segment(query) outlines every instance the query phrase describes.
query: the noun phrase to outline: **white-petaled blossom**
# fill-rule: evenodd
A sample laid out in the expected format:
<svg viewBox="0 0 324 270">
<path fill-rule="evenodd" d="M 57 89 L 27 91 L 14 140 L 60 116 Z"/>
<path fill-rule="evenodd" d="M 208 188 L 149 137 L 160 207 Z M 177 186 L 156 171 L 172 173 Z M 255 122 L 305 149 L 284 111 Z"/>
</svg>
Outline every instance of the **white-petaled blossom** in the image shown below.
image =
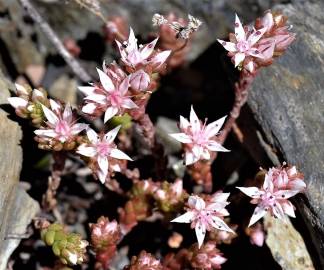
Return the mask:
<svg viewBox="0 0 324 270">
<path fill-rule="evenodd" d="M 149 65 L 151 69 L 155 70 L 162 66 L 166 60 L 169 56 L 171 52 L 170 50 L 166 50 L 161 52 L 156 52 L 154 49 L 157 42 L 158 38 L 155 39 L 151 42 L 147 44 L 138 46 L 136 38 L 132 28 L 130 30 L 129 37 L 127 41 L 123 42 L 123 44 L 116 40 L 116 42 L 120 52 L 122 62 L 128 67 L 133 69 L 133 71 L 138 70 L 138 68 L 144 68 Z"/>
<path fill-rule="evenodd" d="M 254 187 L 236 187 L 248 196 L 252 198 L 251 203 L 257 205 L 251 218 L 249 223 L 249 227 L 255 223 L 269 212 L 273 216 L 282 220 L 285 221 L 287 217 L 285 216 L 295 217 L 294 209 L 293 205 L 288 199 L 301 192 L 306 186 L 299 183 L 300 179 L 298 179 L 298 187 L 288 185 L 288 177 L 285 181 L 281 174 L 274 173 L 273 169 L 270 169 L 268 173 L 265 175 L 265 179 L 262 188 Z M 302 190 L 300 187 L 302 186 Z"/>
<path fill-rule="evenodd" d="M 230 227 L 223 221 L 223 217 L 229 215 L 228 211 L 224 207 L 229 204 L 227 200 L 230 194 L 228 193 L 217 192 L 206 200 L 196 195 L 190 196 L 188 200 L 188 207 L 186 213 L 172 220 L 171 222 L 186 223 L 191 223 L 191 228 L 195 228 L 199 249 L 203 243 L 205 237 L 206 231 L 209 231 L 213 229 L 223 230 L 225 231 L 234 233 Z"/>
<path fill-rule="evenodd" d="M 87 128 L 89 125 L 81 123 L 76 123 L 76 120 L 74 119 L 72 109 L 70 105 L 68 104 L 63 108 L 61 104 L 58 103 L 51 99 L 50 98 L 50 103 L 51 109 L 47 108 L 46 106 L 42 105 L 42 109 L 45 116 L 47 120 L 46 126 L 40 129 L 35 130 L 34 133 L 39 137 L 46 140 L 52 140 L 54 139 L 62 143 L 74 139 L 76 135 Z"/>
<path fill-rule="evenodd" d="M 259 30 L 254 29 L 251 31 L 245 31 L 238 16 L 236 14 L 235 23 L 235 36 L 236 42 L 228 42 L 218 39 L 218 42 L 228 51 L 234 55 L 233 58 L 236 67 L 242 63 L 246 57 L 250 56 L 260 58 L 265 58 L 265 57 L 255 45 L 267 30 L 266 28 L 258 29 Z"/>
<path fill-rule="evenodd" d="M 114 140 L 117 135 L 119 130 L 121 126 L 114 127 L 115 128 L 103 135 L 98 135 L 95 131 L 90 128 L 87 131 L 87 135 L 89 142 L 81 145 L 78 147 L 77 152 L 79 154 L 90 158 L 95 161 L 98 166 L 96 173 L 101 183 L 105 183 L 108 175 L 109 165 L 109 160 L 114 159 L 132 160 L 130 157 L 120 150 L 116 148 L 118 147 L 114 144 Z"/>
<path fill-rule="evenodd" d="M 130 84 L 130 77 L 128 76 L 120 82 L 116 80 L 113 81 L 106 73 L 99 69 L 97 69 L 100 79 L 101 87 L 95 86 L 87 86 L 79 87 L 79 90 L 86 95 L 85 100 L 85 104 L 82 109 L 83 112 L 89 114 L 94 114 L 97 109 L 103 110 L 105 111 L 104 118 L 104 122 L 106 122 L 114 116 L 123 114 L 125 110 L 130 109 L 138 108 L 138 107 L 127 94 Z"/>
<path fill-rule="evenodd" d="M 229 150 L 225 148 L 213 138 L 219 133 L 219 132 L 226 118 L 227 117 L 223 117 L 207 125 L 201 123 L 196 114 L 192 106 L 191 105 L 190 117 L 189 121 L 185 118 L 180 115 L 180 127 L 181 133 L 168 134 L 186 146 L 185 151 L 185 164 L 190 165 L 202 159 L 209 160 L 211 156 L 209 152 L 214 151 L 228 152 Z"/>
<path fill-rule="evenodd" d="M 29 106 L 30 103 L 35 102 L 39 102 L 46 98 L 43 92 L 37 89 L 29 90 L 28 90 L 23 86 L 19 84 L 15 83 L 17 97 L 9 97 L 8 100 L 9 104 L 16 109 L 27 109 L 28 111 L 32 111 L 32 110 L 33 105 Z"/>
</svg>

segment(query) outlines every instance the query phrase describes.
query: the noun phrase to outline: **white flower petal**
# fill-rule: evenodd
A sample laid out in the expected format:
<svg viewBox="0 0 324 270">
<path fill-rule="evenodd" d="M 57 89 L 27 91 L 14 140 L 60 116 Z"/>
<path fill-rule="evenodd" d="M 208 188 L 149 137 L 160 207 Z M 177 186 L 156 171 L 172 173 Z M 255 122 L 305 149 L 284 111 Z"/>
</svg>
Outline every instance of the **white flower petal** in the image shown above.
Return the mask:
<svg viewBox="0 0 324 270">
<path fill-rule="evenodd" d="M 71 128 L 71 132 L 74 136 L 75 135 L 88 128 L 88 125 L 86 124 L 80 123 L 76 123 L 78 124 L 74 124 Z"/>
<path fill-rule="evenodd" d="M 212 220 L 212 224 L 209 225 L 211 225 L 216 229 L 229 232 L 234 233 L 234 231 L 220 218 L 216 216 L 212 216 L 211 218 Z"/>
<path fill-rule="evenodd" d="M 129 98 L 125 98 L 122 103 L 122 107 L 128 109 L 134 109 L 139 107 Z"/>
<path fill-rule="evenodd" d="M 90 95 L 94 94 L 95 88 L 96 87 L 90 86 L 79 86 L 78 88 L 81 92 L 87 96 Z"/>
<path fill-rule="evenodd" d="M 189 207 L 194 208 L 197 210 L 201 210 L 205 209 L 206 205 L 204 200 L 198 196 L 194 195 L 188 198 L 188 203 Z"/>
<path fill-rule="evenodd" d="M 72 114 L 72 110 L 70 105 L 68 104 L 67 104 L 64 109 L 63 114 L 63 118 L 67 123 L 71 123 L 73 121 Z"/>
<path fill-rule="evenodd" d="M 211 158 L 210 153 L 207 149 L 204 149 L 201 154 L 201 157 L 206 160 L 209 160 Z"/>
<path fill-rule="evenodd" d="M 287 201 L 280 202 L 280 203 L 285 214 L 286 214 L 291 217 L 295 218 L 296 216 L 295 217 L 294 207 L 292 203 L 290 201 L 286 200 Z"/>
<path fill-rule="evenodd" d="M 286 220 L 286 217 L 282 208 L 280 204 L 281 203 L 277 203 L 273 205 L 272 210 L 273 213 L 275 217 L 284 221 Z"/>
<path fill-rule="evenodd" d="M 195 227 L 195 231 L 198 242 L 198 247 L 200 248 L 202 245 L 203 244 L 206 232 L 206 228 L 205 224 L 201 223 L 202 222 L 197 222 L 196 226 Z"/>
<path fill-rule="evenodd" d="M 190 125 L 189 121 L 185 118 L 182 116 L 180 116 L 180 129 L 187 129 Z"/>
<path fill-rule="evenodd" d="M 122 95 L 125 95 L 127 92 L 129 88 L 130 84 L 130 76 L 127 76 L 121 83 L 118 88 L 119 92 L 120 91 Z"/>
<path fill-rule="evenodd" d="M 208 145 L 207 143 L 207 147 L 210 151 L 225 152 L 229 152 L 231 151 L 225 148 L 220 144 L 215 141 L 209 140 Z"/>
<path fill-rule="evenodd" d="M 242 192 L 248 196 L 252 198 L 260 198 L 260 194 L 261 196 L 264 192 L 259 190 L 257 187 L 235 187 L 237 188 Z"/>
<path fill-rule="evenodd" d="M 134 33 L 133 29 L 130 27 L 128 42 L 127 41 L 128 45 L 127 43 L 127 49 L 132 50 L 137 50 L 138 48 L 137 44 L 137 40 Z"/>
<path fill-rule="evenodd" d="M 217 39 L 217 40 L 226 50 L 231 52 L 235 52 L 237 51 L 236 44 L 231 42 L 227 42 L 223 40 Z"/>
<path fill-rule="evenodd" d="M 208 138 L 215 136 L 219 131 L 223 125 L 227 116 L 225 116 L 211 123 L 206 126 L 205 133 Z"/>
<path fill-rule="evenodd" d="M 111 92 L 115 90 L 115 87 L 112 81 L 108 75 L 98 68 L 97 67 L 97 71 L 99 75 L 100 81 L 103 87 L 107 92 Z"/>
<path fill-rule="evenodd" d="M 263 189 L 268 191 L 272 192 L 274 187 L 273 183 L 272 178 L 269 174 L 268 172 L 265 176 L 264 182 L 263 185 Z"/>
<path fill-rule="evenodd" d="M 248 227 L 252 226 L 255 223 L 259 220 L 266 215 L 267 212 L 264 207 L 257 206 L 254 211 L 249 223 Z"/>
<path fill-rule="evenodd" d="M 104 139 L 105 137 L 105 139 L 108 143 L 112 143 L 117 135 L 121 127 L 121 125 L 118 126 L 106 133 Z"/>
<path fill-rule="evenodd" d="M 191 223 L 194 217 L 194 213 L 191 211 L 189 211 L 184 214 L 172 220 L 171 221 L 171 222 L 184 223 Z"/>
<path fill-rule="evenodd" d="M 37 129 L 39 130 L 35 130 L 34 133 L 38 136 L 44 136 L 53 138 L 57 136 L 58 134 L 52 129 Z"/>
<path fill-rule="evenodd" d="M 25 87 L 17 83 L 15 83 L 15 87 L 16 87 L 18 93 L 20 94 L 29 95 L 29 94 Z"/>
<path fill-rule="evenodd" d="M 112 107 L 108 107 L 105 113 L 104 118 L 104 123 L 105 123 L 117 114 L 119 110 L 117 109 L 119 108 L 114 107 L 110 106 Z"/>
<path fill-rule="evenodd" d="M 127 54 L 124 47 L 123 46 L 118 40 L 115 40 L 116 43 L 118 47 L 119 51 L 121 55 L 122 60 L 123 59 L 126 59 L 127 58 Z"/>
<path fill-rule="evenodd" d="M 245 58 L 245 53 L 236 53 L 234 57 L 235 67 L 239 66 L 243 61 Z"/>
<path fill-rule="evenodd" d="M 160 52 L 155 55 L 151 60 L 150 62 L 154 65 L 155 65 L 155 69 L 157 69 L 161 67 L 170 55 L 171 54 L 171 50 L 166 50 L 161 52 Z"/>
<path fill-rule="evenodd" d="M 50 106 L 52 110 L 53 111 L 60 112 L 61 110 L 61 105 L 59 103 L 52 99 L 48 100 L 50 101 Z"/>
<path fill-rule="evenodd" d="M 105 171 L 97 170 L 97 175 L 99 179 L 99 181 L 103 184 L 105 184 L 108 174 L 108 171 Z"/>
<path fill-rule="evenodd" d="M 280 191 L 276 191 L 274 194 L 277 199 L 287 199 L 294 196 L 301 191 L 297 190 L 278 190 Z"/>
<path fill-rule="evenodd" d="M 86 113 L 87 114 L 93 114 L 96 109 L 96 105 L 93 103 L 90 103 L 86 104 L 86 105 L 82 107 L 82 112 Z"/>
<path fill-rule="evenodd" d="M 46 118 L 52 125 L 56 125 L 59 120 L 57 116 L 49 109 L 42 104 L 41 104 L 43 112 Z"/>
<path fill-rule="evenodd" d="M 99 103 L 104 104 L 106 99 L 106 96 L 99 94 L 91 94 L 86 97 L 84 98 L 87 100 L 93 101 Z"/>
<path fill-rule="evenodd" d="M 203 149 L 202 147 L 198 145 L 194 145 L 191 150 L 195 156 L 199 159 L 201 159 L 202 153 L 203 153 Z"/>
<path fill-rule="evenodd" d="M 253 73 L 255 68 L 255 65 L 253 61 L 251 60 L 246 64 L 243 66 L 251 73 Z"/>
<path fill-rule="evenodd" d="M 252 46 L 259 41 L 259 40 L 263 35 L 266 31 L 266 28 L 264 28 L 257 30 L 253 31 L 253 32 L 248 38 L 248 40 L 247 40 L 250 45 L 251 46 Z"/>
<path fill-rule="evenodd" d="M 110 156 L 117 159 L 128 160 L 132 161 L 132 159 L 126 154 L 120 150 L 118 149 L 112 149 L 110 153 Z"/>
<path fill-rule="evenodd" d="M 237 15 L 236 13 L 235 15 L 235 35 L 238 42 L 240 41 L 244 41 L 246 39 L 246 35 L 244 29 L 240 20 L 238 16 Z"/>
<path fill-rule="evenodd" d="M 81 155 L 89 157 L 94 157 L 96 154 L 97 153 L 95 148 L 90 146 L 88 146 L 85 144 L 81 144 L 77 149 L 77 151 L 76 152 Z"/>
<path fill-rule="evenodd" d="M 271 29 L 274 24 L 273 16 L 271 12 L 269 11 L 266 13 L 267 14 L 262 17 L 261 22 L 264 28 L 265 27 L 267 30 L 267 31 Z"/>
<path fill-rule="evenodd" d="M 183 133 L 172 133 L 174 134 L 169 134 L 169 136 L 173 137 L 173 138 L 182 143 L 192 143 L 192 140 L 191 139 L 187 134 Z"/>
<path fill-rule="evenodd" d="M 200 130 L 201 126 L 200 123 L 200 121 L 197 116 L 193 108 L 193 106 L 191 106 L 190 117 L 190 122 L 193 133 L 194 133 Z"/>
<path fill-rule="evenodd" d="M 156 44 L 158 40 L 158 38 L 155 39 L 151 42 L 145 45 L 140 49 L 141 57 L 143 59 L 147 59 L 153 52 Z"/>
<path fill-rule="evenodd" d="M 306 183 L 301 179 L 297 179 L 289 182 L 289 186 L 291 189 L 300 190 L 298 191 L 303 191 L 306 187 Z"/>
<path fill-rule="evenodd" d="M 192 164 L 198 161 L 199 159 L 199 158 L 195 156 L 192 152 L 186 152 L 185 155 L 185 165 L 187 166 Z"/>
<path fill-rule="evenodd" d="M 44 92 L 39 91 L 41 90 L 35 89 L 32 91 L 32 100 L 35 101 L 36 101 L 37 98 L 43 98 L 45 97 L 43 93 Z"/>
<path fill-rule="evenodd" d="M 91 143 L 96 144 L 98 141 L 98 136 L 97 134 L 93 129 L 89 128 L 87 130 L 87 136 L 89 140 Z"/>
<path fill-rule="evenodd" d="M 28 101 L 25 100 L 25 99 L 18 97 L 10 97 L 9 96 L 8 101 L 12 107 L 17 108 L 22 107 L 26 107 L 28 105 Z"/>
<path fill-rule="evenodd" d="M 97 162 L 101 171 L 103 172 L 107 172 L 108 174 L 108 166 L 109 166 L 108 162 L 108 158 L 107 157 L 103 157 L 99 156 L 97 158 Z"/>
<path fill-rule="evenodd" d="M 217 192 L 213 194 L 211 200 L 213 202 L 227 202 L 228 197 L 229 199 L 230 193 Z"/>
</svg>

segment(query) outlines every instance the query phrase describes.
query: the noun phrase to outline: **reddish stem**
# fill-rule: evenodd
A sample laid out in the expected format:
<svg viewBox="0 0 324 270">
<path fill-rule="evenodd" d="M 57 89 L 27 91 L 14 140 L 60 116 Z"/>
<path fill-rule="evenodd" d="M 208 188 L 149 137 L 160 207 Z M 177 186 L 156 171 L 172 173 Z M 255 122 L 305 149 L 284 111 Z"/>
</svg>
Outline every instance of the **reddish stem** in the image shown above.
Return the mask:
<svg viewBox="0 0 324 270">
<path fill-rule="evenodd" d="M 46 192 L 43 196 L 43 198 L 42 205 L 44 210 L 49 211 L 53 211 L 57 205 L 57 201 L 55 197 L 61 181 L 61 178 L 62 172 L 65 166 L 66 156 L 67 155 L 63 152 L 59 151 L 54 151 L 53 154 L 54 163 L 52 167 L 52 171 L 51 175 L 48 180 L 48 187 Z"/>
<path fill-rule="evenodd" d="M 229 133 L 232 129 L 234 125 L 237 118 L 239 117 L 241 109 L 246 102 L 248 97 L 248 93 L 251 85 L 255 78 L 257 74 L 257 72 L 253 73 L 250 73 L 246 71 L 242 71 L 240 75 L 240 79 L 239 80 L 235 85 L 235 99 L 234 104 L 229 117 L 225 124 L 225 125 L 219 137 L 218 136 L 218 141 L 221 145 L 222 144 L 224 143 Z"/>
</svg>

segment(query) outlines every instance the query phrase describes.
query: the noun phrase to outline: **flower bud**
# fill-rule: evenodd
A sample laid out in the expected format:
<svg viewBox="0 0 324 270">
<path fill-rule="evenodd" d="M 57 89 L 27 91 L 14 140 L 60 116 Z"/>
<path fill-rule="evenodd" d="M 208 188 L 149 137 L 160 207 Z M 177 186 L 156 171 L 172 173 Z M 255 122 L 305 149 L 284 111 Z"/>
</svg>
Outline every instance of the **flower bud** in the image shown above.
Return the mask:
<svg viewBox="0 0 324 270">
<path fill-rule="evenodd" d="M 145 91 L 148 87 L 150 83 L 150 77 L 146 72 L 141 69 L 141 70 L 136 71 L 136 72 L 131 74 L 130 84 L 133 90 L 136 91 Z"/>
</svg>

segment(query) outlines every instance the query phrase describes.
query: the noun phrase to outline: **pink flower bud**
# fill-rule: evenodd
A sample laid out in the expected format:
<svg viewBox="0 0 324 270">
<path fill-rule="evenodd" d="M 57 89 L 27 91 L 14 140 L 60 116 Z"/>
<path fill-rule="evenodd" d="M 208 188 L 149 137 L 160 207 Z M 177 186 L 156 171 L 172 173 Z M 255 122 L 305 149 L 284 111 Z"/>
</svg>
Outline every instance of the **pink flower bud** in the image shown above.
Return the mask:
<svg viewBox="0 0 324 270">
<path fill-rule="evenodd" d="M 138 91 L 145 91 L 148 87 L 150 83 L 150 77 L 146 72 L 142 70 L 138 70 L 138 71 L 132 74 L 131 75 L 130 83 L 133 90 Z"/>
</svg>

